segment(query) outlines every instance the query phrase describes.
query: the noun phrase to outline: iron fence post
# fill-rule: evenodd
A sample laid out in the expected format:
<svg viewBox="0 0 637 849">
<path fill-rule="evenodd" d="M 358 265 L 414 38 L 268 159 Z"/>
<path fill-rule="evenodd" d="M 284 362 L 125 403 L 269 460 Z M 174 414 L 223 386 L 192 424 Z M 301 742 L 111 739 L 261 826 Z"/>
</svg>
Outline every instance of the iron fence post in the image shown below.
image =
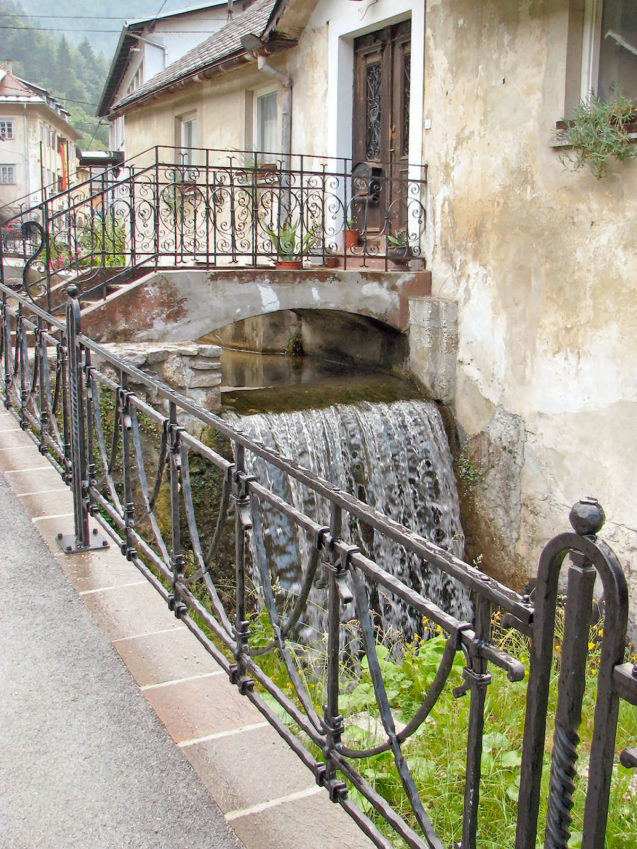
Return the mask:
<svg viewBox="0 0 637 849">
<path fill-rule="evenodd" d="M 182 553 L 181 530 L 180 492 L 181 488 L 181 428 L 178 423 L 177 414 L 177 408 L 174 402 L 169 402 L 169 444 L 171 539 L 172 544 L 171 559 L 172 583 L 172 593 L 169 597 L 168 605 L 178 619 L 187 612 L 187 607 L 180 597 L 180 588 L 183 582 L 184 572 L 184 557 Z"/>
<path fill-rule="evenodd" d="M 244 694 L 252 690 L 255 682 L 247 676 L 245 659 L 248 648 L 249 624 L 247 619 L 245 578 L 246 560 L 246 531 L 252 528 L 250 499 L 247 489 L 249 478 L 245 469 L 245 448 L 236 442 L 235 447 L 235 469 L 233 475 L 233 499 L 235 503 L 235 569 L 236 591 L 236 607 L 234 633 L 235 641 L 235 662 L 230 669 L 230 680 L 238 686 L 240 692 Z"/>
<path fill-rule="evenodd" d="M 461 849 L 475 849 L 478 826 L 478 814 L 480 794 L 481 764 L 483 745 L 484 719 L 487 688 L 491 681 L 487 661 L 476 653 L 464 671 L 465 685 L 469 689 L 470 697 L 469 722 L 467 744 L 467 762 L 465 784 L 463 826 Z M 480 596 L 476 601 L 474 629 L 477 639 L 487 642 L 490 635 L 490 626 L 491 606 L 487 598 Z"/>
<path fill-rule="evenodd" d="M 545 546 L 539 562 L 522 757 L 515 849 L 535 849 L 545 740 L 549 686 L 553 661 L 553 648 L 560 568 L 567 554 L 574 555 L 567 599 L 567 629 L 565 633 L 562 664 L 564 672 L 560 679 L 545 842 L 547 849 L 566 847 L 569 837 L 571 799 L 578 740 L 577 729 L 579 723 L 590 619 L 592 588 L 595 574 L 599 574 L 604 589 L 605 615 L 591 751 L 582 843 L 582 849 L 601 849 L 604 843 L 618 712 L 618 694 L 613 685 L 613 676 L 622 658 L 628 618 L 628 593 L 625 575 L 615 553 L 595 536 L 604 523 L 604 513 L 596 499 L 583 499 L 574 506 L 569 517 L 575 532 L 558 535 Z"/>
<path fill-rule="evenodd" d="M 81 330 L 80 306 L 77 286 L 68 286 L 67 293 L 69 299 L 66 312 L 66 324 L 68 363 L 68 398 L 70 410 L 70 450 L 71 484 L 74 512 L 74 534 L 64 535 L 58 532 L 57 539 L 63 551 L 68 554 L 76 553 L 109 546 L 107 542 L 95 529 L 91 534 L 89 530 L 88 492 L 88 482 L 86 448 L 86 428 L 84 406 L 84 379 L 82 357 L 82 346 L 79 337 Z"/>
<path fill-rule="evenodd" d="M 567 596 L 558 691 L 558 701 L 555 722 L 545 835 L 545 849 L 566 849 L 570 834 L 571 813 L 576 772 L 575 766 L 578 756 L 579 735 L 578 731 L 581 720 L 581 710 L 585 687 L 585 674 L 588 646 L 588 630 L 596 571 L 580 554 L 575 553 L 571 555 L 572 564 L 569 568 Z"/>
</svg>

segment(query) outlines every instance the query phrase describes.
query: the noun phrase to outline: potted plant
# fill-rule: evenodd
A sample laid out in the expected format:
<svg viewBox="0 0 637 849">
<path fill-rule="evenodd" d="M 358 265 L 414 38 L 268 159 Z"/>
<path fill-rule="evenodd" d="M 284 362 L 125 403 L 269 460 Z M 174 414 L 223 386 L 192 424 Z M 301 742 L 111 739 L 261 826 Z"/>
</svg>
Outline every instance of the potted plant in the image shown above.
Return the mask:
<svg viewBox="0 0 637 849">
<path fill-rule="evenodd" d="M 314 229 L 307 231 L 301 239 L 298 234 L 299 223 L 293 223 L 288 217 L 284 223 L 275 230 L 265 225 L 265 229 L 272 243 L 276 247 L 277 253 L 276 267 L 280 269 L 297 270 L 301 268 L 301 257 L 307 254 L 316 243 L 317 239 Z"/>
<path fill-rule="evenodd" d="M 613 99 L 605 101 L 592 97 L 578 105 L 571 120 L 564 119 L 556 123 L 555 142 L 564 150 L 560 157 L 563 164 L 571 170 L 578 170 L 587 164 L 595 177 L 599 179 L 606 175 L 610 159 L 615 159 L 620 161 L 637 156 L 637 150 L 628 133 L 635 130 L 635 119 L 637 119 L 637 109 L 633 103 L 617 92 Z"/>
<path fill-rule="evenodd" d="M 405 267 L 413 257 L 413 252 L 411 247 L 408 243 L 407 230 L 401 229 L 392 234 L 388 234 L 387 238 L 388 246 L 387 254 L 392 264 L 398 267 Z"/>
<path fill-rule="evenodd" d="M 345 249 L 350 250 L 354 247 L 358 246 L 359 242 L 359 229 L 357 228 L 353 219 L 347 219 L 345 233 Z"/>
</svg>

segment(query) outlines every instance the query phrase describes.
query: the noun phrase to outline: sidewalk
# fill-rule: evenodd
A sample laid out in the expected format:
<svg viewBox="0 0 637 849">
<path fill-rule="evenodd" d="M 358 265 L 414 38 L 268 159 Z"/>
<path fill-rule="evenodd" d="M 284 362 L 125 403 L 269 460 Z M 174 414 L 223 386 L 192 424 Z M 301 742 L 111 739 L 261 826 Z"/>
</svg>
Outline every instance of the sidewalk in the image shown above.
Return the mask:
<svg viewBox="0 0 637 849">
<path fill-rule="evenodd" d="M 60 552 L 55 537 L 73 530 L 72 500 L 68 488 L 7 411 L 0 411 L 0 590 L 2 594 L 0 669 L 0 849 L 305 849 L 371 849 L 372 845 L 339 806 L 332 804 L 312 776 L 247 699 L 242 698 L 187 628 L 169 612 L 164 601 L 116 548 L 70 556 Z"/>
<path fill-rule="evenodd" d="M 3 849 L 123 849 L 205 847 L 238 849 L 241 845 L 189 765 L 172 742 L 79 597 L 75 592 L 2 476 L 0 480 L 0 575 L 2 646 L 0 657 L 0 844 Z"/>
</svg>

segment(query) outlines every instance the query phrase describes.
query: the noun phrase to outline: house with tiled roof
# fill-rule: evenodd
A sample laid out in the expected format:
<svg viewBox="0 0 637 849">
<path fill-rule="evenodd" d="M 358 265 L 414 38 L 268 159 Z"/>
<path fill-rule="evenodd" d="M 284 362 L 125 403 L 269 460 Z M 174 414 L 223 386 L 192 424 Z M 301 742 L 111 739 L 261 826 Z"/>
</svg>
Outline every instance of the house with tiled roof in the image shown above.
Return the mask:
<svg viewBox="0 0 637 849">
<path fill-rule="evenodd" d="M 41 201 L 41 189 L 45 187 L 49 196 L 67 187 L 69 175 L 75 171 L 76 156 L 75 143 L 81 136 L 70 124 L 68 111 L 43 88 L 15 76 L 11 69 L 11 63 L 7 62 L 0 70 L 0 205 L 6 213 L 20 210 L 20 202 L 29 207 Z"/>
<path fill-rule="evenodd" d="M 255 0 L 218 31 L 135 89 L 114 99 L 107 109 L 110 118 L 126 116 L 126 156 L 134 156 L 152 145 L 164 145 L 176 161 L 204 165 L 205 149 L 273 151 L 278 162 L 304 153 L 320 163 L 343 157 L 343 170 L 361 163 L 374 182 L 426 166 L 426 229 L 419 243 L 432 277 L 433 294 L 457 304 L 458 357 L 451 407 L 468 456 L 484 482 L 468 493 L 480 520 L 466 528 L 471 553 L 522 584 L 544 541 L 559 529 L 554 520 L 583 493 L 595 493 L 612 519 L 605 527 L 616 548 L 627 555 L 637 553 L 637 509 L 631 497 L 634 471 L 630 441 L 637 412 L 637 301 L 633 292 L 637 260 L 637 168 L 634 126 L 625 124 L 627 154 L 592 170 L 568 140 L 556 138 L 556 122 L 577 118 L 578 106 L 594 96 L 609 103 L 620 93 L 637 105 L 637 4 L 632 0 L 352 0 Z M 411 366 L 418 373 L 424 357 L 426 335 L 414 313 L 410 334 Z M 374 191 L 365 194 L 365 214 L 374 215 Z M 633 596 L 637 597 L 637 571 L 629 574 Z"/>
<path fill-rule="evenodd" d="M 184 55 L 225 25 L 228 19 L 228 5 L 226 0 L 210 0 L 205 3 L 161 13 L 148 18 L 131 19 L 125 22 L 114 54 L 97 110 L 97 114 L 102 117 L 107 116 L 115 103 L 130 96 L 150 79 L 178 61 Z M 125 135 L 125 123 L 123 116 L 110 120 L 110 148 L 115 151 L 124 151 Z"/>
</svg>

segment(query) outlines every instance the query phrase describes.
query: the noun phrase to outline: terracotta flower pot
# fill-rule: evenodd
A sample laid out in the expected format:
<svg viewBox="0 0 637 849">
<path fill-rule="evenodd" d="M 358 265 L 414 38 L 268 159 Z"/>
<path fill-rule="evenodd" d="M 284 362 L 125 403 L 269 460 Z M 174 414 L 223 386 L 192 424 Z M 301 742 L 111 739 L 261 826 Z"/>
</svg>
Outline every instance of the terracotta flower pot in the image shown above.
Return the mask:
<svg viewBox="0 0 637 849">
<path fill-rule="evenodd" d="M 326 255 L 324 258 L 324 266 L 328 268 L 334 268 L 338 267 L 339 263 L 339 257 L 330 255 Z"/>
<path fill-rule="evenodd" d="M 276 259 L 276 268 L 282 270 L 301 270 L 301 260 L 280 260 Z"/>
<path fill-rule="evenodd" d="M 359 244 L 359 229 L 345 229 L 345 244 L 346 250 L 350 250 L 355 247 Z"/>
</svg>

